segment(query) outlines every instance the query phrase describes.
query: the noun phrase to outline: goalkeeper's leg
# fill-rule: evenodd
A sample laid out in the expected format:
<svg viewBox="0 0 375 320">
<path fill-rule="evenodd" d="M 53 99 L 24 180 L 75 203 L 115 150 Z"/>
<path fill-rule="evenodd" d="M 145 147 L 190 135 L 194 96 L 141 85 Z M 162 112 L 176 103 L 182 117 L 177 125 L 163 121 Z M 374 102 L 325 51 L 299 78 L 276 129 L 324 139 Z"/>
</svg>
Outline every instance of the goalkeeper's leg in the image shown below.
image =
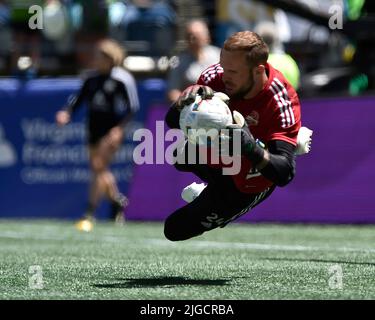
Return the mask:
<svg viewBox="0 0 375 320">
<path fill-rule="evenodd" d="M 164 232 L 166 238 L 172 241 L 178 241 L 185 240 L 200 235 L 205 232 L 219 227 L 223 227 L 230 222 L 236 219 L 266 199 L 272 192 L 274 188 L 268 189 L 264 192 L 259 194 L 247 194 L 239 192 L 236 188 L 230 176 L 222 176 L 214 182 L 210 182 L 207 186 L 195 200 L 172 213 L 165 221 Z"/>
<path fill-rule="evenodd" d="M 208 166 L 207 164 L 203 164 L 199 163 L 199 147 L 190 145 L 188 148 L 188 143 L 187 141 L 184 147 L 180 152 L 181 152 L 180 156 L 180 160 L 184 161 L 177 161 L 174 165 L 177 170 L 183 172 L 190 172 L 195 174 L 199 178 L 203 181 L 207 183 L 210 181 L 214 181 L 222 175 L 222 169 L 213 168 Z M 189 156 L 188 151 L 193 149 L 189 148 L 195 148 L 195 152 L 193 156 Z M 173 156 L 177 155 L 178 150 L 176 149 Z"/>
</svg>

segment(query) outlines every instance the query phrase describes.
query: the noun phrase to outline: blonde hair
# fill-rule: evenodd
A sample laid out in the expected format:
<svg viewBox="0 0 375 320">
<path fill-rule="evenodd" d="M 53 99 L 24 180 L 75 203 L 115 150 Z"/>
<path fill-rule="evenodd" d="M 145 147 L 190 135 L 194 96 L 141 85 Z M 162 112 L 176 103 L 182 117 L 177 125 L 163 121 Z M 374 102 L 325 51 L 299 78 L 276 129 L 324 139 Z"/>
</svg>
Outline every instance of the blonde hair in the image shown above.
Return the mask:
<svg viewBox="0 0 375 320">
<path fill-rule="evenodd" d="M 259 35 L 254 32 L 248 31 L 242 31 L 234 34 L 227 39 L 224 43 L 223 48 L 228 51 L 242 51 L 246 52 L 246 58 L 248 63 L 251 68 L 260 64 L 264 64 L 268 61 L 269 50 L 267 45 Z"/>
<path fill-rule="evenodd" d="M 113 40 L 109 39 L 105 39 L 105 40 L 100 41 L 97 46 L 98 50 L 103 54 L 112 60 L 113 66 L 123 66 L 123 63 L 126 56 L 126 53 L 124 49 L 120 44 Z"/>
</svg>

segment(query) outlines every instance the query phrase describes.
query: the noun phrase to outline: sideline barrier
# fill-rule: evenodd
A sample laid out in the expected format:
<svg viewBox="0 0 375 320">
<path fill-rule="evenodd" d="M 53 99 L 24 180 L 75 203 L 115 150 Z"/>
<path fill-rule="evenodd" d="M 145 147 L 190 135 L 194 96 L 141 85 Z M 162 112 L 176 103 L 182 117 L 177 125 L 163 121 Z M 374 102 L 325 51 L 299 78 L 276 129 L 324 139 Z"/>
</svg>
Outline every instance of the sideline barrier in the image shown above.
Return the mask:
<svg viewBox="0 0 375 320">
<path fill-rule="evenodd" d="M 72 123 L 60 129 L 54 122 L 55 113 L 65 104 L 68 97 L 79 89 L 81 85 L 81 81 L 75 78 L 70 79 L 40 79 L 24 82 L 13 79 L 0 79 L 0 217 L 40 217 L 63 218 L 77 218 L 82 215 L 87 204 L 88 183 L 90 178 L 85 135 L 85 124 L 83 120 L 86 111 L 85 105 L 75 114 Z M 128 126 L 124 143 L 114 162 L 113 170 L 118 180 L 121 191 L 126 193 L 132 177 L 133 167 L 133 151 L 134 145 L 132 141 L 133 131 L 144 126 L 144 121 L 148 107 L 155 103 L 160 103 L 161 94 L 165 89 L 165 82 L 156 78 L 138 83 L 138 89 L 142 109 Z M 98 211 L 97 217 L 108 217 L 108 203 L 104 201 Z"/>
<path fill-rule="evenodd" d="M 0 80 L 0 217 L 28 217 L 79 218 L 86 206 L 89 175 L 84 135 L 83 108 L 68 127 L 61 129 L 54 124 L 54 115 L 71 93 L 77 91 L 81 83 L 78 79 L 39 79 L 24 83 L 10 79 Z M 375 151 L 372 147 L 375 134 L 375 97 L 360 97 L 302 101 L 303 124 L 314 130 L 312 152 L 297 159 L 297 173 L 293 182 L 284 188 L 278 188 L 269 199 L 241 218 L 241 221 L 261 222 L 265 221 L 327 223 L 375 223 L 375 199 L 372 184 L 375 179 Z M 137 84 L 142 108 L 128 130 L 127 138 L 113 166 L 120 183 L 121 190 L 128 191 L 131 203 L 126 217 L 135 220 L 162 220 L 184 203 L 180 197 L 182 188 L 196 180 L 193 175 L 179 172 L 167 164 L 160 164 L 133 166 L 132 153 L 135 145 L 132 141 L 132 132 L 138 128 L 145 127 L 155 131 L 155 121 L 163 120 L 167 107 L 164 101 L 165 83 L 159 79 L 150 79 Z M 107 206 L 105 201 L 99 210 L 98 218 L 108 217 Z"/>
</svg>

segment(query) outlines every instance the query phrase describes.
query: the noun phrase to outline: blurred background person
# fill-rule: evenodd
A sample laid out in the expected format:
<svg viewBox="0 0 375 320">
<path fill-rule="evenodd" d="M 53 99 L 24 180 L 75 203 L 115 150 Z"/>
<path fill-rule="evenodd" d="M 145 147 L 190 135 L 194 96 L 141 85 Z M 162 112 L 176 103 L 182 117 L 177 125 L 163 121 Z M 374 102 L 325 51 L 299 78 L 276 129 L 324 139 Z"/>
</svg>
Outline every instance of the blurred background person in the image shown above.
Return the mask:
<svg viewBox="0 0 375 320">
<path fill-rule="evenodd" d="M 277 26 L 279 37 L 282 42 L 290 41 L 292 31 L 286 14 L 284 11 L 269 5 L 265 2 L 256 0 L 221 0 L 217 2 L 217 21 L 216 36 L 220 46 L 224 43 L 225 39 L 235 32 L 245 30 L 254 30 L 257 25 L 262 22 L 272 22 Z"/>
<path fill-rule="evenodd" d="M 157 57 L 169 54 L 170 50 L 174 45 L 176 34 L 176 14 L 169 2 L 164 0 L 144 0 L 122 1 L 116 1 L 110 0 L 110 5 L 108 10 L 109 20 L 109 34 L 115 39 L 119 41 L 123 40 L 136 45 L 132 47 L 137 54 Z"/>
<path fill-rule="evenodd" d="M 190 85 L 195 83 L 202 71 L 211 65 L 218 62 L 220 57 L 220 48 L 210 45 L 210 34 L 206 23 L 202 20 L 195 19 L 187 23 L 185 33 L 187 45 L 187 49 L 181 53 L 178 57 L 176 65 L 172 67 L 169 73 L 167 81 L 167 95 L 169 102 L 174 102 L 185 88 Z"/>
<path fill-rule="evenodd" d="M 268 61 L 273 67 L 282 72 L 282 73 L 294 88 L 297 90 L 299 86 L 300 76 L 300 71 L 298 66 L 296 62 L 289 54 L 285 52 L 284 47 L 281 41 L 277 26 L 272 22 L 261 22 L 256 26 L 255 31 L 258 34 L 263 38 L 264 42 L 268 45 L 270 53 L 269 54 Z"/>
<path fill-rule="evenodd" d="M 88 101 L 88 138 L 90 167 L 92 171 L 92 178 L 87 209 L 83 218 L 78 225 L 79 228 L 93 222 L 94 213 L 102 197 L 106 196 L 112 203 L 112 218 L 118 223 L 124 223 L 124 210 L 128 204 L 128 198 L 119 191 L 115 177 L 111 172 L 109 168 L 112 159 L 121 145 L 124 135 L 124 128 L 132 116 L 139 108 L 139 104 L 136 86 L 133 76 L 122 67 L 125 55 L 123 50 L 118 43 L 112 40 L 103 40 L 96 46 L 95 61 L 96 73 L 88 78 L 84 83 L 79 93 L 69 101 L 67 107 L 56 114 L 56 120 L 59 125 L 65 125 L 70 121 L 71 116 L 84 101 Z"/>
</svg>

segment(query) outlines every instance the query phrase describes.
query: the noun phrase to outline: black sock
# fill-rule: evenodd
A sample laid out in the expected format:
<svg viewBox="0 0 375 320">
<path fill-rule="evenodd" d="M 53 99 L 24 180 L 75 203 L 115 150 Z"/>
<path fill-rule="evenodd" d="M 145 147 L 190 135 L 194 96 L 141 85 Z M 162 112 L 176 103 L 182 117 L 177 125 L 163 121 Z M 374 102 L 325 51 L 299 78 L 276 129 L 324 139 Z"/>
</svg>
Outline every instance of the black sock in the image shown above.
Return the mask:
<svg viewBox="0 0 375 320">
<path fill-rule="evenodd" d="M 115 200 L 112 201 L 112 218 L 115 219 L 117 215 L 122 213 L 127 206 L 129 202 L 127 197 L 121 193 L 118 193 Z"/>
</svg>

